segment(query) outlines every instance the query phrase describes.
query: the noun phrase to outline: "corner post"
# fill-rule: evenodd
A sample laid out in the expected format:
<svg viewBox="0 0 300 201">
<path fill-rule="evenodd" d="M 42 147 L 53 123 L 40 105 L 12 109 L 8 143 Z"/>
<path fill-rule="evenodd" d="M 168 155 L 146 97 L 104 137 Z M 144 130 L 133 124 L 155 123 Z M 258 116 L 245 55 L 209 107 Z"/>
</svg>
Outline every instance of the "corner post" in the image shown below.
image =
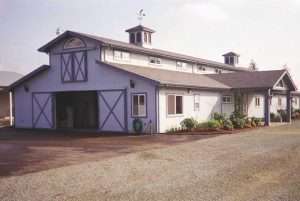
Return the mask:
<svg viewBox="0 0 300 201">
<path fill-rule="evenodd" d="M 291 123 L 292 111 L 292 96 L 291 91 L 288 91 L 287 96 L 287 105 L 286 103 L 287 109 L 287 122 L 290 123 Z"/>
<path fill-rule="evenodd" d="M 270 103 L 271 93 L 271 89 L 268 89 L 265 94 L 265 99 L 264 110 L 265 122 L 265 126 L 270 126 Z"/>
</svg>

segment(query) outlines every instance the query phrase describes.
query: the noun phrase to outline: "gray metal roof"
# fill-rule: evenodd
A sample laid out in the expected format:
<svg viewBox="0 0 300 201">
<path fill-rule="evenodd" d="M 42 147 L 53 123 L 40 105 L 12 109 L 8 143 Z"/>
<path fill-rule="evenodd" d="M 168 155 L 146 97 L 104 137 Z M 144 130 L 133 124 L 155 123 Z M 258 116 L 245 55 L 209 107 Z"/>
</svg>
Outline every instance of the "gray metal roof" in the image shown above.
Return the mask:
<svg viewBox="0 0 300 201">
<path fill-rule="evenodd" d="M 110 39 L 102 37 L 89 34 L 82 33 L 71 31 L 67 31 L 62 34 L 45 45 L 40 48 L 39 47 L 39 51 L 44 52 L 49 52 L 50 48 L 56 43 L 61 40 L 65 37 L 69 36 L 80 37 L 85 37 L 96 41 L 105 46 L 109 46 L 113 48 L 121 49 L 133 52 L 135 52 L 159 57 L 175 59 L 182 61 L 190 62 L 200 64 L 207 65 L 225 70 L 242 71 L 251 71 L 250 69 L 241 67 L 237 67 L 219 62 L 204 59 L 173 52 L 152 48 L 146 48 L 142 47 L 132 44 L 120 41 Z"/>
<path fill-rule="evenodd" d="M 131 73 L 157 82 L 161 85 L 179 87 L 195 88 L 208 89 L 231 89 L 227 86 L 219 82 L 204 75 L 191 73 L 180 72 L 153 68 L 143 67 L 138 66 L 121 64 L 111 63 L 104 63 L 99 61 L 99 63 L 105 64 L 111 67 Z"/>
<path fill-rule="evenodd" d="M 137 25 L 139 26 L 136 26 L 132 28 L 126 30 L 126 32 L 133 32 L 142 31 L 146 31 L 151 33 L 155 33 L 155 30 L 149 28 L 141 25 Z"/>
<path fill-rule="evenodd" d="M 14 72 L 8 71 L 0 71 L 0 87 L 4 87 L 3 88 L 7 87 L 17 80 L 21 78 L 22 76 L 22 74 Z"/>
<path fill-rule="evenodd" d="M 213 74 L 205 75 L 215 80 L 220 82 L 233 88 L 243 89 L 244 88 L 272 88 L 282 76 L 287 75 L 289 75 L 287 71 L 285 70 L 273 70 L 269 71 L 264 71 L 242 72 L 229 73 L 219 74 Z M 293 82 L 290 76 L 288 76 L 290 85 L 293 89 L 294 90 L 296 90 L 296 87 Z"/>
<path fill-rule="evenodd" d="M 187 73 L 183 72 L 160 69 L 123 64 L 110 63 L 106 63 L 100 62 L 101 63 L 106 64 L 112 67 L 135 74 L 142 77 L 156 81 L 161 85 L 171 86 L 200 88 L 215 89 L 260 89 L 273 88 L 276 83 L 285 76 L 289 81 L 290 86 L 292 91 L 296 90 L 296 87 L 291 79 L 291 78 L 286 70 L 259 71 L 251 72 L 241 72 L 218 74 L 203 74 Z"/>
</svg>

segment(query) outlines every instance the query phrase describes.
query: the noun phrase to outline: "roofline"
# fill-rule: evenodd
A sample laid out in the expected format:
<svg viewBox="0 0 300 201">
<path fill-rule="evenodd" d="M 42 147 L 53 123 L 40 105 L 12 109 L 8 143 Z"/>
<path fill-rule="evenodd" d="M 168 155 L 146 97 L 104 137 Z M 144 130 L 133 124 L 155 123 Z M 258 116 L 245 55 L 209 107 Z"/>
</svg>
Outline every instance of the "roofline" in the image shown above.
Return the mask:
<svg viewBox="0 0 300 201">
<path fill-rule="evenodd" d="M 146 80 L 153 82 L 158 85 L 161 83 L 156 80 L 154 80 L 150 78 L 144 76 L 131 72 L 125 70 L 111 64 L 105 62 L 99 61 L 101 60 L 96 60 L 96 63 L 99 64 L 103 64 L 104 66 L 111 67 L 115 69 L 126 73 L 129 74 L 133 75 Z"/>
<path fill-rule="evenodd" d="M 43 65 L 39 67 L 34 70 L 21 78 L 13 83 L 8 87 L 7 88 L 8 90 L 12 90 L 18 86 L 26 81 L 30 80 L 31 79 L 35 76 L 42 72 L 43 72 L 51 67 L 48 65 Z"/>
<path fill-rule="evenodd" d="M 105 47 L 109 47 L 114 48 L 125 50 L 137 53 L 143 53 L 147 55 L 175 59 L 181 61 L 190 62 L 196 64 L 201 64 L 206 65 L 209 67 L 213 67 L 225 70 L 227 70 L 239 72 L 251 72 L 251 70 L 246 68 L 239 67 L 235 67 L 219 62 L 195 57 L 194 59 L 189 59 L 185 57 L 194 57 L 192 56 L 186 55 L 178 56 L 174 56 L 162 53 L 156 53 L 152 51 L 149 49 L 141 47 L 139 47 L 138 51 L 136 48 L 132 47 L 125 47 L 121 45 L 117 45 L 98 39 L 92 38 L 92 35 L 88 36 L 89 34 L 80 33 L 68 30 L 63 33 L 52 40 L 38 49 L 38 51 L 42 52 L 47 53 L 49 52 L 49 48 L 55 43 L 67 36 L 75 36 L 81 38 L 85 38 L 96 41 L 97 42 L 101 45 Z M 117 41 L 115 42 L 120 42 L 125 44 L 125 42 L 115 40 Z M 171 52 L 175 54 L 179 54 L 181 53 Z M 159 50 L 158 48 L 158 51 L 166 51 L 164 50 Z M 126 43 L 127 46 L 130 43 Z M 203 61 L 198 61 L 200 60 L 205 60 Z M 111 40 L 113 39 L 109 39 L 107 40 Z"/>
<path fill-rule="evenodd" d="M 297 87 L 292 78 L 289 72 L 287 71 L 289 70 L 281 70 L 284 71 L 283 73 L 272 87 L 273 88 L 277 87 L 276 86 L 280 81 L 281 80 L 282 80 L 285 75 L 287 75 L 292 85 L 292 87 L 295 89 L 292 91 L 297 91 Z"/>
<path fill-rule="evenodd" d="M 201 90 L 214 91 L 228 91 L 232 90 L 232 88 L 228 88 L 214 87 L 202 87 L 190 85 L 186 85 L 170 84 L 162 84 L 158 85 L 161 87 L 165 87 L 169 88 L 171 87 L 178 88 L 193 89 Z"/>
</svg>

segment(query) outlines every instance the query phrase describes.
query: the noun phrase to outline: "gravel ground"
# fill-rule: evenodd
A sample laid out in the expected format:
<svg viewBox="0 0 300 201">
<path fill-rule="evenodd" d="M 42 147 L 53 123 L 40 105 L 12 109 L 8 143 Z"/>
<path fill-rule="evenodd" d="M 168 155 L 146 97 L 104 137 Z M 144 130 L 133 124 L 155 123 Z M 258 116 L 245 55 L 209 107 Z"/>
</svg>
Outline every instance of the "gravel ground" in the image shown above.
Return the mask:
<svg viewBox="0 0 300 201">
<path fill-rule="evenodd" d="M 12 177 L 0 178 L 0 200 L 32 200 L 86 200 L 157 200 L 182 200 L 237 201 L 245 200 L 250 201 L 262 201 L 266 200 L 279 201 L 295 201 L 300 200 L 300 123 L 298 122 L 290 126 L 285 126 L 273 128 L 260 129 L 246 133 L 231 135 L 226 135 L 153 150 L 149 150 L 113 158 L 97 162 L 87 162 L 79 165 L 75 165 Z"/>
</svg>

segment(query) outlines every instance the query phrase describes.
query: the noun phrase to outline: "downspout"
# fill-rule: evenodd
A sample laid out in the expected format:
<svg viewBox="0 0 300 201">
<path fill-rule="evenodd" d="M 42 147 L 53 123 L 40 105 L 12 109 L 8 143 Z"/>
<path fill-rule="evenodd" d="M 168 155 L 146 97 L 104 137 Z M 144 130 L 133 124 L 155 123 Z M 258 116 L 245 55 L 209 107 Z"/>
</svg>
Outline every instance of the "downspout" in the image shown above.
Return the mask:
<svg viewBox="0 0 300 201">
<path fill-rule="evenodd" d="M 155 101 L 156 113 L 156 117 L 155 121 L 156 125 L 156 133 L 160 133 L 160 111 L 159 104 L 160 106 L 159 95 L 159 87 L 157 84 L 155 87 Z"/>
</svg>

